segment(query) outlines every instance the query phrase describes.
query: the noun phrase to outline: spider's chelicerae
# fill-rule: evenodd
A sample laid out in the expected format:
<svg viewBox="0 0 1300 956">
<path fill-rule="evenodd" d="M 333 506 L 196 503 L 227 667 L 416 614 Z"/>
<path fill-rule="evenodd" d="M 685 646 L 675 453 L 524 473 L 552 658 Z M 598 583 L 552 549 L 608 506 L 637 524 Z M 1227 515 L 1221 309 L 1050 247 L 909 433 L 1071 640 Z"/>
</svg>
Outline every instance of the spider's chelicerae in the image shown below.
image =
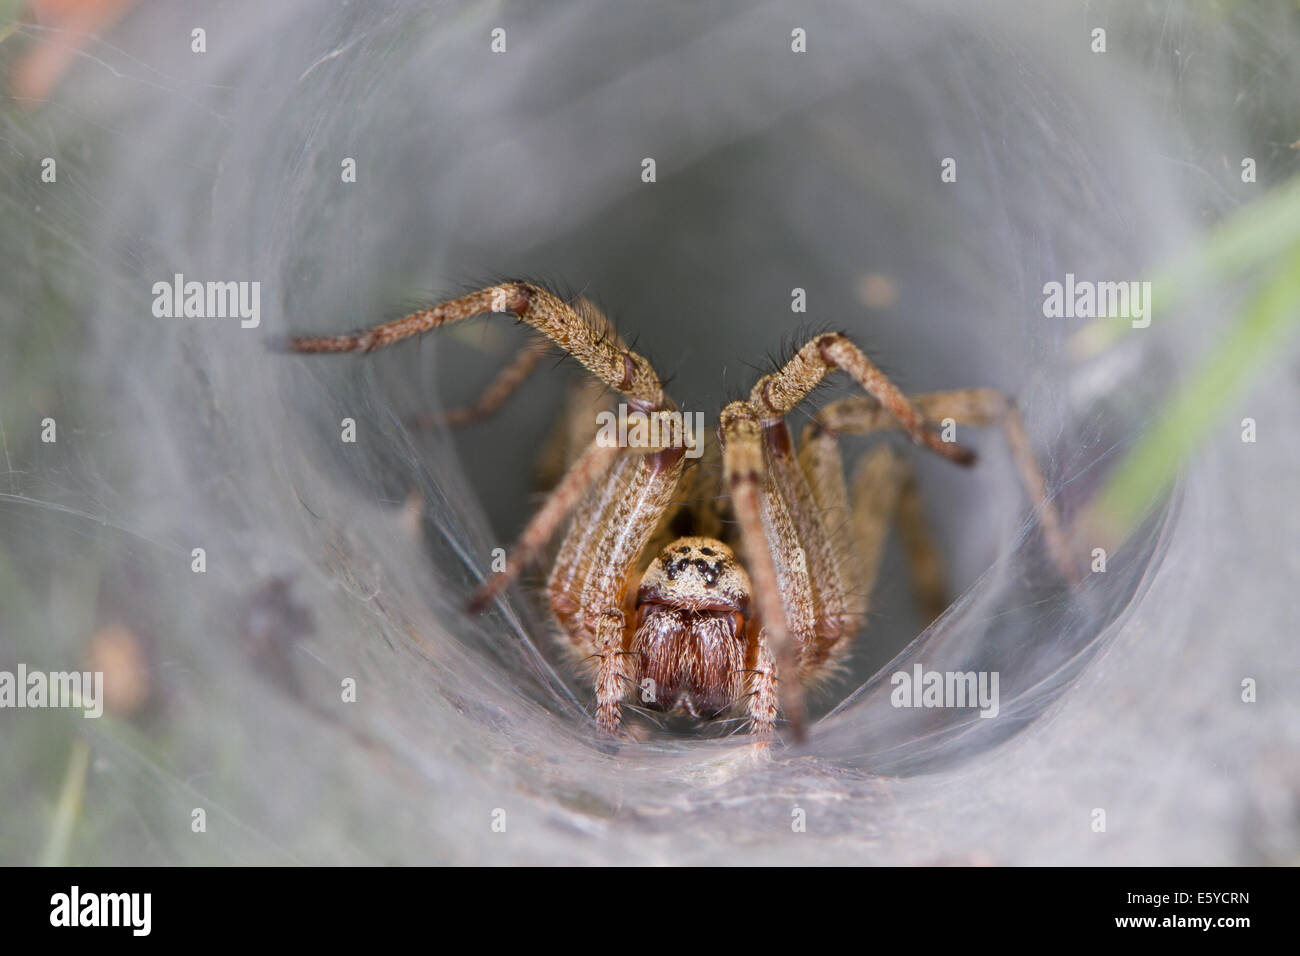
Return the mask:
<svg viewBox="0 0 1300 956">
<path fill-rule="evenodd" d="M 598 438 L 590 403 L 570 427 L 582 437 L 558 481 L 507 557 L 506 570 L 487 579 L 470 604 L 481 610 L 535 559 L 567 520 L 569 524 L 549 576 L 547 594 L 558 623 L 579 657 L 593 664 L 597 723 L 610 734 L 619 732 L 624 701 L 709 718 L 732 712 L 747 717 L 760 749 L 773 737 L 779 713 L 802 735 L 805 689 L 832 673 L 862 628 L 887 529 L 897 521 L 918 599 L 930 618 L 944 608 L 941 564 L 925 523 L 911 469 L 887 443 L 869 452 L 846 483 L 838 435 L 899 428 L 912 442 L 962 466 L 974 463 L 973 452 L 941 437 L 935 423 L 1002 426 L 1055 567 L 1068 578 L 1075 572 L 1073 555 L 1013 402 L 986 387 L 906 396 L 842 333 L 813 336 L 781 369 L 757 380 L 747 400 L 730 402 L 719 415 L 720 469 L 683 469 L 685 452 L 678 433 L 652 447 L 619 447 Z M 290 339 L 297 352 L 366 352 L 437 327 L 489 312 L 511 313 L 578 360 L 598 381 L 622 395 L 629 408 L 651 415 L 675 410 L 650 362 L 628 348 L 599 311 L 584 298 L 569 303 L 534 283 L 511 280 L 355 334 Z M 866 394 L 835 401 L 816 413 L 797 447 L 785 419 L 824 378 L 837 369 L 847 373 Z M 528 375 L 541 352 L 531 343 L 468 412 L 452 417 L 464 421 L 489 413 Z M 722 488 L 697 487 L 710 475 L 720 475 Z"/>
</svg>

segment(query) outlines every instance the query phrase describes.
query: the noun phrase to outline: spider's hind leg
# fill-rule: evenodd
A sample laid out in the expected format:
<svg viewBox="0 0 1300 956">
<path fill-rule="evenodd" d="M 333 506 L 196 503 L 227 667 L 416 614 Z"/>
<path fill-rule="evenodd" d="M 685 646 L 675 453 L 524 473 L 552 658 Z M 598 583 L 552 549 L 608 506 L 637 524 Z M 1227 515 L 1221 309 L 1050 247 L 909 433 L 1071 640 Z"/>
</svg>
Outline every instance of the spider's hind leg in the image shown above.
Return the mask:
<svg viewBox="0 0 1300 956">
<path fill-rule="evenodd" d="M 909 399 L 927 423 L 939 423 L 947 419 L 961 426 L 1000 426 L 1025 491 L 1033 508 L 1049 555 L 1057 571 L 1066 581 L 1074 582 L 1082 572 L 1076 547 L 1064 522 L 1049 494 L 1047 484 L 1032 447 L 1022 416 L 1011 398 L 998 390 L 989 388 L 971 388 L 914 395 Z M 806 444 L 818 433 L 848 433 L 861 434 L 898 427 L 898 421 L 883 404 L 870 396 L 853 396 L 829 404 L 818 413 L 805 435 Z"/>
<path fill-rule="evenodd" d="M 927 624 L 939 616 L 948 604 L 942 560 L 925 516 L 912 467 L 898 451 L 886 444 L 867 452 L 856 469 L 852 485 L 853 512 L 852 521 L 852 545 L 863 612 L 869 607 L 871 595 L 879 575 L 884 546 L 891 522 L 897 524 L 905 553 L 915 601 Z"/>
<path fill-rule="evenodd" d="M 491 416 L 502 407 L 509 398 L 527 379 L 537 367 L 550 348 L 550 344 L 546 339 L 535 338 L 524 345 L 470 404 L 449 409 L 438 415 L 423 415 L 415 420 L 415 427 L 426 428 L 439 426 L 458 427 L 475 423 Z"/>
</svg>

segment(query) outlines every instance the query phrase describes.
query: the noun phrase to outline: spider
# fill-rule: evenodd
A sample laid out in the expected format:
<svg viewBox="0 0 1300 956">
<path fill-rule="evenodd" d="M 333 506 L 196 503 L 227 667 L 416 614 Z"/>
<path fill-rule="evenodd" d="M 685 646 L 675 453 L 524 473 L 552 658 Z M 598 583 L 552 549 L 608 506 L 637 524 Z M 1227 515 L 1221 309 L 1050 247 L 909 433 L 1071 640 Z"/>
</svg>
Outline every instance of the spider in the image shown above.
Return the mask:
<svg viewBox="0 0 1300 956">
<path fill-rule="evenodd" d="M 756 747 L 766 750 L 782 713 L 799 739 L 805 734 L 805 691 L 836 671 L 863 625 L 887 530 L 897 522 L 918 601 L 930 619 L 945 607 L 941 564 L 925 521 L 912 472 L 904 457 L 886 443 L 867 453 L 847 483 L 838 436 L 899 428 L 913 443 L 962 467 L 974 464 L 974 452 L 941 436 L 934 424 L 1001 425 L 1053 563 L 1067 580 L 1075 575 L 1075 560 L 1013 400 L 987 387 L 906 396 L 841 332 L 812 336 L 782 368 L 757 380 L 747 400 L 732 401 L 721 410 L 714 453 L 722 469 L 684 469 L 685 449 L 675 435 L 649 447 L 616 447 L 595 437 L 591 402 L 579 403 L 570 431 L 580 437 L 562 475 L 509 551 L 504 570 L 484 581 L 468 605 L 482 612 L 569 522 L 545 586 L 551 610 L 578 657 L 592 664 L 598 726 L 612 735 L 621 732 L 623 706 L 637 696 L 648 709 L 709 718 L 735 713 L 746 719 Z M 558 345 L 635 411 L 649 416 L 676 411 L 649 361 L 627 347 L 601 312 L 585 298 L 569 302 L 531 281 L 507 281 L 354 334 L 290 338 L 288 349 L 303 353 L 369 352 L 431 329 L 487 313 L 510 313 L 545 336 L 526 346 L 472 408 L 453 413 L 447 420 L 468 422 L 494 411 L 537 364 L 541 346 Z M 830 403 L 812 417 L 797 448 L 785 418 L 833 371 L 844 371 L 865 393 Z M 721 488 L 699 487 L 720 474 Z"/>
</svg>

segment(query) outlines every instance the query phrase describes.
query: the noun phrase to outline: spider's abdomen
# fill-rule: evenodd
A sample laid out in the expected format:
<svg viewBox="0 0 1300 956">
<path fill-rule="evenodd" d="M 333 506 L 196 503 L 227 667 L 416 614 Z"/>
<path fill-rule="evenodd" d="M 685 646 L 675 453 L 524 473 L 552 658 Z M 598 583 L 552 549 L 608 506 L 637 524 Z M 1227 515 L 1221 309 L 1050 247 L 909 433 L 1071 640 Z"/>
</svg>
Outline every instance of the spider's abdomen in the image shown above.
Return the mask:
<svg viewBox="0 0 1300 956">
<path fill-rule="evenodd" d="M 745 613 L 750 599 L 750 581 L 728 546 L 709 538 L 682 538 L 670 545 L 647 567 L 637 594 L 636 629 L 630 649 L 638 662 L 643 703 L 655 709 L 667 711 L 681 709 L 695 716 L 710 717 L 724 710 L 743 695 L 747 654 Z"/>
</svg>

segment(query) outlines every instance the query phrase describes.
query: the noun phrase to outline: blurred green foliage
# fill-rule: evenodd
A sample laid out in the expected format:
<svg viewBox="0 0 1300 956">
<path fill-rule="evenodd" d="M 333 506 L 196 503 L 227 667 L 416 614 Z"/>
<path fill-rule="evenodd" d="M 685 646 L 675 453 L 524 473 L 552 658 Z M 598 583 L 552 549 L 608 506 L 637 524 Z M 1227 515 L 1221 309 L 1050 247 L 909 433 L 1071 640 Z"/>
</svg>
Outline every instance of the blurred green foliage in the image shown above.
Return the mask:
<svg viewBox="0 0 1300 956">
<path fill-rule="evenodd" d="M 1245 279 L 1255 288 L 1202 363 L 1179 387 L 1156 421 L 1129 452 L 1091 507 L 1087 524 L 1113 542 L 1132 530 L 1171 487 L 1178 473 L 1196 448 L 1218 427 L 1238 399 L 1300 326 L 1300 181 L 1299 177 L 1227 218 L 1196 247 L 1161 271 L 1152 286 L 1153 313 L 1176 322 L 1176 309 L 1200 293 Z M 1145 334 L 1148 330 L 1131 333 L 1128 318 L 1100 320 L 1084 332 L 1084 349 L 1107 347 L 1125 334 Z"/>
</svg>

